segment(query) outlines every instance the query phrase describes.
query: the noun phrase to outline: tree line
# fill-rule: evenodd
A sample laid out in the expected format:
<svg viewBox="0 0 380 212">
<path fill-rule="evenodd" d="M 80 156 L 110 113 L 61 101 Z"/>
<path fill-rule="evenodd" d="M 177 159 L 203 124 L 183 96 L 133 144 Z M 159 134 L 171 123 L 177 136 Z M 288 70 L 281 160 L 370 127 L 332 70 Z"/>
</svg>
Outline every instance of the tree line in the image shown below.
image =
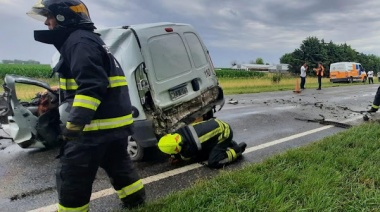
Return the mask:
<svg viewBox="0 0 380 212">
<path fill-rule="evenodd" d="M 318 62 L 322 62 L 322 63 L 325 68 L 325 76 L 329 76 L 329 69 L 331 63 L 340 62 L 356 62 L 361 63 L 366 71 L 373 70 L 376 74 L 380 69 L 380 57 L 372 54 L 367 55 L 362 53 L 358 52 L 349 45 L 345 44 L 336 44 L 331 41 L 327 43 L 322 39 L 320 40 L 316 37 L 307 37 L 301 44 L 299 48 L 294 50 L 292 53 L 288 53 L 284 55 L 279 59 L 281 63 L 289 64 L 289 71 L 295 73 L 300 73 L 300 68 L 305 62 L 309 65 L 309 69 L 316 67 Z"/>
<path fill-rule="evenodd" d="M 14 59 L 16 60 L 2 60 L 2 63 L 5 64 L 40 64 L 40 62 L 39 61 L 31 60 L 23 61 L 25 60 L 20 60 Z"/>
</svg>

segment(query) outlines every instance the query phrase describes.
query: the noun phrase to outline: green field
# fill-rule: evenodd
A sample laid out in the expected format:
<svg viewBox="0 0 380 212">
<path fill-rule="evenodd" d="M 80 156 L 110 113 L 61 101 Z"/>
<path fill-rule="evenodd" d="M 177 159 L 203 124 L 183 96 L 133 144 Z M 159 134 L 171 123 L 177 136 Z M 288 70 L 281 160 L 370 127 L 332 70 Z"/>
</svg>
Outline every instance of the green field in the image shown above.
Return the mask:
<svg viewBox="0 0 380 212">
<path fill-rule="evenodd" d="M 224 69 L 216 71 L 220 84 L 224 90 L 224 94 L 228 95 L 233 94 L 254 93 L 274 91 L 295 90 L 297 85 L 299 85 L 299 77 L 294 75 L 286 74 L 279 75 L 275 74 L 259 72 L 240 71 Z M 57 85 L 58 82 L 57 78 L 49 78 L 51 74 L 51 69 L 49 65 L 25 65 L 9 64 L 11 65 L 0 64 L 0 79 L 4 78 L 5 74 L 15 74 L 39 79 L 43 81 L 47 82 L 51 85 Z M 29 98 L 31 93 L 35 92 L 35 88 L 30 88 L 30 86 L 18 85 L 18 93 L 21 98 Z M 351 84 L 347 83 L 331 83 L 328 78 L 323 78 L 322 87 L 327 87 L 348 86 L 361 84 L 363 83 L 355 83 Z M 317 78 L 313 77 L 307 77 L 306 82 L 306 88 L 317 88 Z M 280 81 L 276 81 L 279 77 Z"/>
<path fill-rule="evenodd" d="M 220 78 L 219 80 L 225 94 L 227 95 L 234 94 L 255 93 L 275 91 L 295 90 L 297 85 L 299 86 L 299 78 L 295 76 L 296 77 L 290 77 L 281 79 L 279 83 L 274 83 L 270 77 L 256 79 L 256 78 L 251 79 L 249 78 L 236 79 Z M 355 83 L 351 84 L 347 83 L 331 83 L 328 78 L 322 78 L 322 88 L 330 87 L 349 86 L 363 84 L 361 83 Z M 306 89 L 314 89 L 318 87 L 317 78 L 315 77 L 307 77 L 305 85 Z"/>
<path fill-rule="evenodd" d="M 45 65 L 25 64 L 0 64 L 0 79 L 3 79 L 6 74 L 13 74 L 37 78 L 49 78 L 50 75 L 52 71 L 51 70 L 50 65 Z"/>
</svg>

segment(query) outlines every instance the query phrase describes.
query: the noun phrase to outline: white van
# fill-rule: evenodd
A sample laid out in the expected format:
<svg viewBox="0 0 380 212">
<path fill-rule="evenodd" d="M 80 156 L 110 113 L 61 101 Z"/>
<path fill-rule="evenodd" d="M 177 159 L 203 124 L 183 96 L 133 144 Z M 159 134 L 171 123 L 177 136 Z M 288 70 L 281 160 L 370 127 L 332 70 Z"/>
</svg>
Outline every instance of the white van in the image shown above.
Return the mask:
<svg viewBox="0 0 380 212">
<path fill-rule="evenodd" d="M 338 63 L 334 63 L 330 64 L 330 82 L 346 82 L 361 81 L 365 81 L 366 79 L 366 73 L 364 69 L 360 63 L 352 62 L 336 62 Z"/>
<path fill-rule="evenodd" d="M 199 120 L 212 118 L 215 112 L 221 109 L 224 104 L 223 90 L 219 85 L 213 65 L 207 49 L 198 34 L 193 27 L 187 24 L 165 23 L 148 24 L 125 26 L 97 30 L 103 40 L 120 63 L 126 75 L 132 104 L 132 113 L 135 125 L 135 132 L 131 137 L 127 138 L 129 142 L 128 151 L 133 161 L 140 160 L 144 157 L 144 148 L 155 147 L 159 138 L 163 135 L 176 130 L 180 127 Z M 35 128 L 39 120 L 34 111 L 36 107 L 33 102 L 20 104 L 14 91 L 15 83 L 21 83 L 35 85 L 49 89 L 49 85 L 25 77 L 13 76 L 8 75 L 5 79 L 7 89 L 2 97 L 8 101 L 7 106 L 13 105 L 10 111 L 6 111 L 5 115 L 13 114 L 9 119 L 11 133 L 14 141 L 24 148 L 35 147 L 37 142 L 44 144 Z M 52 67 L 56 65 L 60 53 L 56 53 L 53 58 Z M 22 117 L 26 112 L 28 116 Z"/>
<path fill-rule="evenodd" d="M 155 146 L 159 137 L 173 131 L 202 117 L 206 119 L 212 118 L 215 106 L 220 105 L 220 110 L 224 103 L 223 91 L 219 85 L 209 53 L 201 38 L 191 25 L 174 23 L 156 23 L 152 24 L 134 25 L 98 30 L 102 38 L 121 65 L 127 78 L 133 109 L 133 115 L 135 122 L 135 133 L 130 139 L 129 152 L 133 160 L 140 160 L 143 156 L 143 148 Z"/>
</svg>

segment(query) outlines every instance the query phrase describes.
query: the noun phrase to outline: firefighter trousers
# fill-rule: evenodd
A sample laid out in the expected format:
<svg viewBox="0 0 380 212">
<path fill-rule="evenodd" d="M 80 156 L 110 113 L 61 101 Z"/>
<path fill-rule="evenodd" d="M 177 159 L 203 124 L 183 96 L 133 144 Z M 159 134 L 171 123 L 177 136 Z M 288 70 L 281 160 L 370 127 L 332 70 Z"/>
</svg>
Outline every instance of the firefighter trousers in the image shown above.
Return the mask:
<svg viewBox="0 0 380 212">
<path fill-rule="evenodd" d="M 235 141 L 231 140 L 227 140 L 225 141 L 220 143 L 216 145 L 215 146 L 211 151 L 209 155 L 208 162 L 208 166 L 214 168 L 220 168 L 229 163 L 234 162 L 238 158 L 240 157 L 242 153 L 242 149 L 241 148 Z"/>
<path fill-rule="evenodd" d="M 90 137 L 82 136 L 80 139 L 66 142 L 62 147 L 60 157 L 60 161 L 56 173 L 56 178 L 58 197 L 59 200 L 58 211 L 88 211 L 90 199 L 92 191 L 92 185 L 99 166 L 105 170 L 109 177 L 112 185 L 116 191 L 119 197 L 127 207 L 133 207 L 143 203 L 145 198 L 145 190 L 141 180 L 127 152 L 127 139 L 115 139 L 103 137 Z"/>
<path fill-rule="evenodd" d="M 374 98 L 373 105 L 378 108 L 375 109 L 378 109 L 380 105 L 380 85 L 377 90 L 376 94 Z"/>
</svg>

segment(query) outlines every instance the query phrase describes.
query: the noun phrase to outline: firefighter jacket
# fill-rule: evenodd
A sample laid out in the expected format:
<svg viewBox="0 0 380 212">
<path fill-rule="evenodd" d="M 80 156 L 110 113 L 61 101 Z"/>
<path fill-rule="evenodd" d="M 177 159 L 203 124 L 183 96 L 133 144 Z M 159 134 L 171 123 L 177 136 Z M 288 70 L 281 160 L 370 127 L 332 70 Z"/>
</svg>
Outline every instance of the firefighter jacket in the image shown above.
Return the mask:
<svg viewBox="0 0 380 212">
<path fill-rule="evenodd" d="M 177 132 L 181 135 L 182 139 L 182 148 L 179 154 L 180 154 L 182 158 L 195 158 L 193 157 L 207 158 L 212 149 L 218 144 L 225 143 L 230 144 L 232 140 L 233 134 L 232 130 L 228 124 L 218 119 L 213 119 L 201 122 L 180 128 Z"/>
<path fill-rule="evenodd" d="M 99 35 L 89 30 L 81 29 L 61 29 L 59 30 L 49 30 L 35 31 L 35 39 L 38 41 L 55 45 L 61 55 L 60 61 L 54 69 L 59 73 L 60 79 L 60 89 L 64 95 L 63 100 L 71 102 L 71 106 L 68 118 L 68 122 L 75 125 L 84 126 L 83 131 L 85 133 L 100 132 L 104 133 L 123 128 L 129 128 L 133 122 L 131 111 L 131 105 L 126 78 L 119 64 L 100 37 Z"/>
</svg>

